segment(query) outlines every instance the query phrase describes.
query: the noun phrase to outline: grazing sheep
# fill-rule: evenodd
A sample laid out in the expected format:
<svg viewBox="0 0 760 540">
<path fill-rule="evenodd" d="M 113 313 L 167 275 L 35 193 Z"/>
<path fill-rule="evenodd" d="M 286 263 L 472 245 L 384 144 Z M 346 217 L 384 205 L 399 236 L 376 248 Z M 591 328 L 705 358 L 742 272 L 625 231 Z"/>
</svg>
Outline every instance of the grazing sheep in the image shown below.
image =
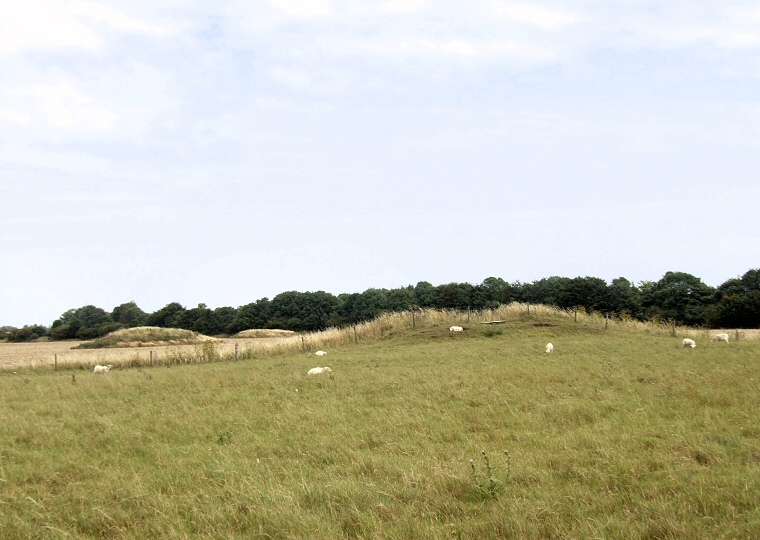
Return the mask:
<svg viewBox="0 0 760 540">
<path fill-rule="evenodd" d="M 316 367 L 314 368 L 313 368 L 308 371 L 308 375 L 318 375 L 327 373 L 331 373 L 332 371 L 330 367 Z"/>
<path fill-rule="evenodd" d="M 320 356 L 325 356 L 327 353 L 325 351 L 319 350 L 315 352 L 315 355 Z"/>
<path fill-rule="evenodd" d="M 107 373 L 112 369 L 113 365 L 96 365 L 94 368 L 94 374 L 103 374 Z"/>
<path fill-rule="evenodd" d="M 724 342 L 729 343 L 729 335 L 726 333 L 720 333 L 722 334 L 718 334 L 711 340 L 714 342 Z"/>
<path fill-rule="evenodd" d="M 694 340 L 688 338 L 684 338 L 682 342 L 682 348 L 684 347 L 688 347 L 695 348 L 696 344 Z"/>
<path fill-rule="evenodd" d="M 461 332 L 463 331 L 463 327 L 459 326 L 451 326 L 449 330 L 451 331 L 449 332 Z"/>
<path fill-rule="evenodd" d="M 546 348 L 546 353 L 552 353 L 554 348 L 553 344 L 551 343 L 547 343 Z"/>
</svg>

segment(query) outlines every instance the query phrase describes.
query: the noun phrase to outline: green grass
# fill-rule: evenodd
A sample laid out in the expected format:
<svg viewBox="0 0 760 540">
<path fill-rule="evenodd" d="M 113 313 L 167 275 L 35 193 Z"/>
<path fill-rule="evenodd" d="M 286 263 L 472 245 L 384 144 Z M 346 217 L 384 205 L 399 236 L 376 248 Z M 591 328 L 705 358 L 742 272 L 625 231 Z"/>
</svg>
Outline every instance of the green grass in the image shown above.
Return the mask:
<svg viewBox="0 0 760 540">
<path fill-rule="evenodd" d="M 526 320 L 491 326 L 473 326 L 463 334 L 451 334 L 446 323 L 388 332 L 382 340 L 332 348 L 325 358 L 297 352 L 227 363 L 113 370 L 105 377 L 78 370 L 0 372 L 0 538 L 396 538 L 558 538 L 681 539 L 760 538 L 760 367 L 757 343 L 701 344 L 695 349 L 680 349 L 680 338 L 617 329 L 606 331 L 570 320 L 551 327 L 534 327 Z M 331 365 L 334 377 L 306 377 L 309 367 Z M 556 345 L 553 355 L 543 353 L 547 340 Z M 490 478 L 481 452 L 486 451 L 491 467 Z"/>
</svg>

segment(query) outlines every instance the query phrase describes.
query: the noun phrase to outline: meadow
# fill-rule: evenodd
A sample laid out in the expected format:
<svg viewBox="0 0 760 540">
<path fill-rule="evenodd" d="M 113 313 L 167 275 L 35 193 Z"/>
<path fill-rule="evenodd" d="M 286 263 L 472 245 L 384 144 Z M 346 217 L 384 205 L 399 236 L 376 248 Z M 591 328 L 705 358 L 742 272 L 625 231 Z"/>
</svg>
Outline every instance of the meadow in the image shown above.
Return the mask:
<svg viewBox="0 0 760 540">
<path fill-rule="evenodd" d="M 119 365 L 106 376 L 94 375 L 83 364 L 59 370 L 19 367 L 0 371 L 0 538 L 266 538 L 279 539 L 542 538 L 659 539 L 760 538 L 760 366 L 757 340 L 713 344 L 700 333 L 696 350 L 680 348 L 681 328 L 674 337 L 666 327 L 607 324 L 603 319 L 535 311 L 490 326 L 464 320 L 465 333 L 450 333 L 447 326 L 461 322 L 464 314 L 421 317 L 413 325 L 383 318 L 367 328 L 342 331 L 325 342 L 298 340 L 286 347 L 242 355 L 239 361 Z M 307 369 L 329 364 L 333 376 L 306 377 Z M 312 344 L 329 351 L 326 357 L 314 357 Z M 556 346 L 551 356 L 543 352 L 548 340 Z"/>
</svg>

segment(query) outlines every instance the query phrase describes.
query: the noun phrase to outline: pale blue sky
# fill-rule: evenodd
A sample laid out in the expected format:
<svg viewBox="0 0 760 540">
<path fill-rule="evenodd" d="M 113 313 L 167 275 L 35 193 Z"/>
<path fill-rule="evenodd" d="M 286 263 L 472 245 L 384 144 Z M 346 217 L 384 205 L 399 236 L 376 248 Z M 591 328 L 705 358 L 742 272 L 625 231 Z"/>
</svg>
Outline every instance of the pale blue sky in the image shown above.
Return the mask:
<svg viewBox="0 0 760 540">
<path fill-rule="evenodd" d="M 394 288 L 418 283 L 479 282 L 490 276 L 526 282 L 554 275 L 659 280 L 666 271 L 688 271 L 714 286 L 760 265 L 760 187 L 755 177 L 760 168 L 760 8 L 756 2 L 588 1 L 281 0 L 224 2 L 36 0 L 4 3 L 0 27 L 0 325 L 49 324 L 65 310 L 90 304 L 107 309 L 131 300 L 151 312 L 175 300 L 185 305 L 238 306 L 286 291 L 359 292 L 372 287 Z"/>
</svg>

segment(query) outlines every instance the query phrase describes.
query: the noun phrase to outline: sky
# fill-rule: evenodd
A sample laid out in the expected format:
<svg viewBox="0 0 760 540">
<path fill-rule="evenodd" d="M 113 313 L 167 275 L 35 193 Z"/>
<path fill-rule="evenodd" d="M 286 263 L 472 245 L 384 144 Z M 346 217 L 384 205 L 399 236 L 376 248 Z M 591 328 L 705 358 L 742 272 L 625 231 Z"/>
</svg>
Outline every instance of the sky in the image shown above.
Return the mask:
<svg viewBox="0 0 760 540">
<path fill-rule="evenodd" d="M 760 95 L 760 5 L 753 1 L 541 0 L 265 0 L 241 1 L 117 0 L 110 1 L 4 0 L 0 25 L 0 325 L 50 324 L 67 310 L 91 304 L 109 311 L 130 300 L 149 313 L 171 303 L 236 307 L 286 291 L 347 293 L 417 284 L 478 283 L 491 276 L 524 283 L 552 276 L 657 281 L 668 271 L 688 272 L 714 287 L 760 265 Z"/>
</svg>

